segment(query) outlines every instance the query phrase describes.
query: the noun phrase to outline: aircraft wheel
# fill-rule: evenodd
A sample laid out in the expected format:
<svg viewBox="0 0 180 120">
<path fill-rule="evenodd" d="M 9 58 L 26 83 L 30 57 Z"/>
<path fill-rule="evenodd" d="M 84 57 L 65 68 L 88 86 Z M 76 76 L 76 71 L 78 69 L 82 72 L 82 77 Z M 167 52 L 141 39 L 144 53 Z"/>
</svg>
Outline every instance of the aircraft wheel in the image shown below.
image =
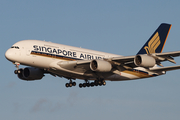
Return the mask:
<svg viewBox="0 0 180 120">
<path fill-rule="evenodd" d="M 96 86 L 98 86 L 98 81 L 96 79 L 94 82 L 95 87 Z"/>
<path fill-rule="evenodd" d="M 86 87 L 86 83 L 83 83 L 83 87 Z"/>
<path fill-rule="evenodd" d="M 102 86 L 102 81 L 99 80 L 98 83 L 99 86 Z"/>
<path fill-rule="evenodd" d="M 14 73 L 16 74 L 20 74 L 21 72 L 21 70 L 15 70 Z"/>
<path fill-rule="evenodd" d="M 95 86 L 98 86 L 98 83 L 95 83 Z"/>
<path fill-rule="evenodd" d="M 82 83 L 80 83 L 79 86 L 81 89 L 83 87 Z"/>
<path fill-rule="evenodd" d="M 90 86 L 93 87 L 94 87 L 94 82 L 90 83 Z"/>
<path fill-rule="evenodd" d="M 69 87 L 69 83 L 66 83 L 65 86 L 68 87 Z"/>
<path fill-rule="evenodd" d="M 102 85 L 105 86 L 106 84 L 106 83 L 103 79 Z"/>
<path fill-rule="evenodd" d="M 85 86 L 90 87 L 90 84 L 88 83 L 85 84 L 87 85 Z"/>
<path fill-rule="evenodd" d="M 14 74 L 18 74 L 18 70 L 16 70 L 15 69 Z"/>
<path fill-rule="evenodd" d="M 76 82 L 73 82 L 72 85 L 75 86 L 76 86 Z"/>
<path fill-rule="evenodd" d="M 69 83 L 69 87 L 72 87 L 74 85 L 71 83 Z"/>
</svg>

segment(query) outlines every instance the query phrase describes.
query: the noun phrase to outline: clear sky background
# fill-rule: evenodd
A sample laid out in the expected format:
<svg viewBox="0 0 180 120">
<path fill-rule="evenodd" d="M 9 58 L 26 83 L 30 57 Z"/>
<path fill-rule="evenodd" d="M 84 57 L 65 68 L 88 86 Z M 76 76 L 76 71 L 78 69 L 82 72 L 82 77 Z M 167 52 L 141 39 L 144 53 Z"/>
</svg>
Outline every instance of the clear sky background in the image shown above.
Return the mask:
<svg viewBox="0 0 180 120">
<path fill-rule="evenodd" d="M 33 39 L 44 40 L 69 45 L 122 55 L 135 55 L 159 25 L 163 22 L 173 24 L 163 52 L 175 51 L 180 50 L 180 1 L 178 0 L 129 0 L 42 0 L 0 0 L 0 38 L 1 42 L 0 47 L 1 70 L 0 89 L 0 120 L 7 120 L 81 120 L 111 120 L 178 120 L 180 117 L 180 81 L 179 76 L 180 70 L 172 71 L 162 76 L 151 78 L 131 81 L 115 82 L 107 82 L 106 87 L 80 88 L 78 86 L 70 88 L 65 88 L 66 79 L 46 75 L 41 81 L 25 81 L 21 80 L 13 73 L 16 68 L 13 64 L 6 60 L 4 56 L 5 51 L 18 41 L 26 39 Z M 174 64 L 165 61 L 164 66 L 170 66 Z M 180 58 L 175 58 L 178 65 L 180 65 Z M 84 81 L 80 80 L 76 80 L 77 84 Z"/>
</svg>

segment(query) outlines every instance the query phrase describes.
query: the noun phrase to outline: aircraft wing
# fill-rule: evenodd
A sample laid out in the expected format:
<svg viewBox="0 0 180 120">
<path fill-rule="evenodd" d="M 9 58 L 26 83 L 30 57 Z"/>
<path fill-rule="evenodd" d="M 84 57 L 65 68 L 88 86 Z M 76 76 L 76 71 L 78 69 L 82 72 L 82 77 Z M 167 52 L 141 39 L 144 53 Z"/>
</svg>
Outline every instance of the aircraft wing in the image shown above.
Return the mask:
<svg viewBox="0 0 180 120">
<path fill-rule="evenodd" d="M 175 62 L 173 57 L 177 57 L 180 56 L 180 51 L 175 51 L 173 52 L 158 53 L 154 53 L 150 55 L 150 56 L 154 57 L 158 65 L 160 65 L 160 62 L 167 61 L 169 61 L 173 63 L 177 63 Z M 134 60 L 135 56 L 127 56 L 123 57 L 114 57 L 109 60 L 116 62 L 117 63 L 119 63 L 119 65 L 126 66 L 128 66 L 132 68 L 137 67 L 134 63 Z"/>
<path fill-rule="evenodd" d="M 123 63 L 130 62 L 134 60 L 135 56 L 124 56 L 120 57 L 114 57 L 110 59 L 113 61 L 117 61 L 115 62 Z"/>
<path fill-rule="evenodd" d="M 180 56 L 180 51 L 173 51 L 175 52 L 170 52 L 160 53 L 156 53 L 151 56 L 154 56 L 157 62 L 168 61 L 173 63 L 177 63 L 175 62 L 173 57 L 177 57 Z"/>
<path fill-rule="evenodd" d="M 120 57 L 114 57 L 110 59 L 114 64 L 119 65 L 120 65 L 126 68 L 127 67 L 128 67 L 132 68 L 137 67 L 134 63 L 134 60 L 135 56 L 124 56 Z"/>
<path fill-rule="evenodd" d="M 173 51 L 175 52 L 171 52 L 159 53 L 155 53 L 156 56 L 170 56 L 175 57 L 180 56 L 180 51 Z"/>
<path fill-rule="evenodd" d="M 65 70 L 75 71 L 79 73 L 88 72 L 86 71 L 92 72 L 90 68 L 90 64 L 92 60 L 79 60 L 75 61 L 61 61 L 53 65 L 54 68 L 57 65 L 64 69 Z M 133 56 L 124 56 L 120 57 L 104 58 L 103 60 L 111 63 L 114 69 L 117 69 L 121 71 L 128 69 L 131 69 L 137 67 L 134 62 L 134 60 L 136 56 L 135 55 Z M 175 63 L 174 59 L 172 58 L 175 57 L 180 56 L 180 51 L 175 51 L 175 52 L 157 53 L 151 54 L 152 57 L 155 58 L 157 64 L 161 66 L 160 62 L 167 61 L 169 61 Z M 178 69 L 180 69 L 180 66 L 173 66 L 171 67 L 167 67 L 151 68 L 148 70 L 153 71 L 168 71 Z M 56 68 L 59 69 L 61 68 Z"/>
<path fill-rule="evenodd" d="M 137 56 L 133 55 L 135 56 L 125 56 L 119 57 L 105 58 L 104 60 L 111 62 L 111 64 L 119 66 L 121 66 L 127 69 L 128 68 L 133 68 L 137 67 L 134 63 L 134 58 Z M 158 63 L 165 61 L 169 61 L 173 63 L 176 63 L 173 58 L 174 57 L 180 56 L 180 51 L 175 51 L 173 52 L 157 53 L 152 54 L 151 56 L 155 58 L 157 63 L 158 65 L 161 65 L 159 64 Z M 74 67 L 77 66 L 83 66 L 89 64 L 90 64 L 91 60 L 76 60 L 78 61 L 65 62 L 61 63 L 61 67 L 62 66 L 66 65 L 65 66 L 68 64 L 68 66 Z M 59 64 L 60 66 L 60 63 Z"/>
<path fill-rule="evenodd" d="M 180 65 L 176 66 L 173 66 L 167 67 L 153 68 L 148 69 L 151 71 L 157 72 L 160 71 L 169 71 L 173 70 L 180 69 Z"/>
</svg>

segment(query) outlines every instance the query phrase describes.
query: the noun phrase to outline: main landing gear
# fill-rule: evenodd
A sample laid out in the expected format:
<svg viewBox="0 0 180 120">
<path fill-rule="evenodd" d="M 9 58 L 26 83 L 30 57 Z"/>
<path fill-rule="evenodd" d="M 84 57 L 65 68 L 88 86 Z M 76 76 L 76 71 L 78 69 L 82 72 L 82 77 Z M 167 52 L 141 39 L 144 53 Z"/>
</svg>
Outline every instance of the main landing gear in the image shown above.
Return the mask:
<svg viewBox="0 0 180 120">
<path fill-rule="evenodd" d="M 83 88 L 88 87 L 101 86 L 103 85 L 104 87 L 106 84 L 105 80 L 95 80 L 95 81 L 90 83 L 88 80 L 85 80 L 85 83 L 80 83 L 79 86 L 80 88 L 85 87 Z"/>
<path fill-rule="evenodd" d="M 80 83 L 79 86 L 80 88 L 84 87 L 82 88 L 88 87 L 101 86 L 105 86 L 106 84 L 105 80 L 95 80 L 95 81 L 90 83 L 88 80 L 85 80 L 85 83 Z M 70 82 L 65 84 L 65 85 L 68 89 L 68 87 L 76 86 L 76 82 L 73 82 L 70 78 Z"/>
<path fill-rule="evenodd" d="M 73 82 L 70 78 L 70 82 L 65 84 L 65 85 L 68 89 L 68 87 L 76 86 L 76 82 Z"/>
</svg>

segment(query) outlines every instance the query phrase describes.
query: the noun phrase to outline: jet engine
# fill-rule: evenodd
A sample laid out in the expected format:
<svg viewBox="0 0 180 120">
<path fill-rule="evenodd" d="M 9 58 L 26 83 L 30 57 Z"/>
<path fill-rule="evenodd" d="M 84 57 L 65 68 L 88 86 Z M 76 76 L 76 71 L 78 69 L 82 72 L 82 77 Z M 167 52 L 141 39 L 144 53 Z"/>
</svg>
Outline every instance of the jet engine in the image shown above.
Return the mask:
<svg viewBox="0 0 180 120">
<path fill-rule="evenodd" d="M 90 68 L 92 71 L 101 72 L 107 72 L 111 71 L 112 67 L 111 63 L 108 62 L 103 60 L 92 60 L 90 64 Z"/>
<path fill-rule="evenodd" d="M 153 57 L 146 55 L 136 55 L 134 59 L 134 61 L 135 65 L 141 67 L 145 67 L 149 68 L 154 67 L 155 63 L 156 65 L 156 61 Z"/>
<path fill-rule="evenodd" d="M 25 68 L 21 68 L 19 73 L 17 74 L 20 79 L 29 81 L 38 80 L 43 79 L 41 78 L 45 75 L 44 74 L 43 70 L 37 68 L 31 67 L 27 67 Z"/>
</svg>

